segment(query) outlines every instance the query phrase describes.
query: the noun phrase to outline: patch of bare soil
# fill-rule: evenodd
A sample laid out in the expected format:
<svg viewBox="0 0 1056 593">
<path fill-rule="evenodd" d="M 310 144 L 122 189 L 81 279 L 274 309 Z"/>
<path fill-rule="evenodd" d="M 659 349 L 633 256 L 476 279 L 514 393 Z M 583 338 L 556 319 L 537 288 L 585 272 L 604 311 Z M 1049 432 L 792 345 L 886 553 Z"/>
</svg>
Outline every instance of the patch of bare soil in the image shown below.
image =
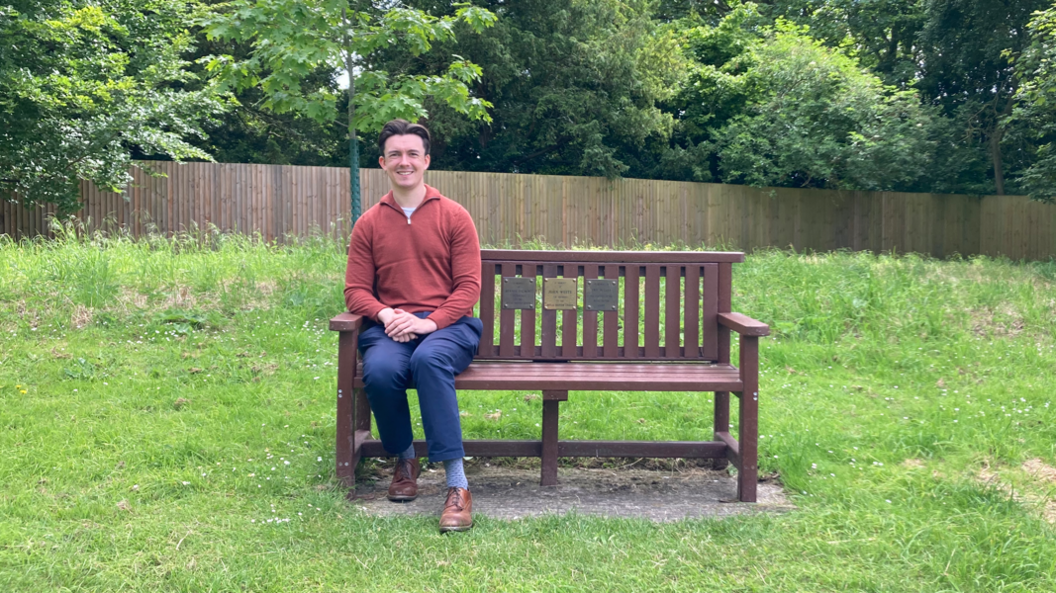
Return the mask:
<svg viewBox="0 0 1056 593">
<path fill-rule="evenodd" d="M 1025 327 L 1025 323 L 1021 316 L 1008 305 L 1002 305 L 1002 310 L 996 311 L 986 308 L 969 310 L 973 333 L 979 336 L 1014 337 L 1020 334 Z"/>
<path fill-rule="evenodd" d="M 71 315 L 71 323 L 75 328 L 80 329 L 85 327 L 91 323 L 94 316 L 93 310 L 83 305 L 76 305 L 72 314 Z"/>
<path fill-rule="evenodd" d="M 1052 484 L 1056 484 L 1056 468 L 1049 465 L 1044 462 L 1039 458 L 1034 458 L 1023 463 L 1021 468 L 1036 479 Z"/>
<path fill-rule="evenodd" d="M 147 296 L 142 294 L 135 290 L 128 287 L 122 287 L 118 293 L 116 300 L 126 314 L 130 305 L 137 309 L 144 309 L 147 305 Z"/>
<path fill-rule="evenodd" d="M 1044 520 L 1051 524 L 1056 525 L 1056 499 L 1053 494 L 1053 486 L 1056 482 L 1056 469 L 1035 458 L 1024 463 L 1021 468 L 1030 478 L 1029 486 L 1030 492 L 1023 488 L 1018 489 L 1007 479 L 1002 477 L 997 470 L 993 469 L 987 460 L 976 476 L 978 480 L 1006 494 L 1019 503 L 1036 508 Z M 1039 495 L 1038 491 L 1045 492 Z"/>
<path fill-rule="evenodd" d="M 692 467 L 663 471 L 642 469 L 560 468 L 557 486 L 539 486 L 540 470 L 506 466 L 476 465 L 466 467 L 473 497 L 474 512 L 491 518 L 508 520 L 573 512 L 584 515 L 642 518 L 662 522 L 693 518 L 722 517 L 755 512 L 784 512 L 795 509 L 786 499 L 779 483 L 771 476 L 757 485 L 757 504 L 737 504 L 736 477 L 725 472 Z M 386 494 L 392 470 L 378 468 L 384 475 L 372 483 L 359 483 L 351 504 L 369 514 L 382 516 L 395 515 L 439 516 L 446 492 L 443 470 L 424 470 L 419 480 L 419 497 L 411 503 L 394 503 L 387 500 Z"/>
</svg>

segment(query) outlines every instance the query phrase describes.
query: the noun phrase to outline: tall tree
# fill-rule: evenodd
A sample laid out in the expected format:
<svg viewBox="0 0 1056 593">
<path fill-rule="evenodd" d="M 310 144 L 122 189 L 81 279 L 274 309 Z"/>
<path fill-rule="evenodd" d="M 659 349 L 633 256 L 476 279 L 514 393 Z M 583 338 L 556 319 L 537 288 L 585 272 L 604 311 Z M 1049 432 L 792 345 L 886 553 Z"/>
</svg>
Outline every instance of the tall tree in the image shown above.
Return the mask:
<svg viewBox="0 0 1056 593">
<path fill-rule="evenodd" d="M 1029 43 L 1027 25 L 1033 12 L 1049 5 L 1049 0 L 931 0 L 925 4 L 925 23 L 919 36 L 923 58 L 922 76 L 916 86 L 923 94 L 942 106 L 947 114 L 962 113 L 970 127 L 970 131 L 987 150 L 991 160 L 994 188 L 997 195 L 1006 193 L 1006 163 L 1002 148 L 1020 82 L 1012 62 Z"/>
<path fill-rule="evenodd" d="M 428 115 L 424 100 L 428 97 L 469 118 L 489 121 L 488 102 L 472 95 L 467 85 L 479 79 L 480 68 L 457 56 L 448 56 L 442 74 L 399 74 L 379 67 L 375 57 L 388 47 L 399 46 L 416 56 L 430 50 L 434 42 L 453 39 L 455 24 L 464 23 L 476 33 L 495 22 L 493 13 L 467 4 L 455 5 L 454 15 L 438 17 L 394 3 L 382 5 L 354 0 L 235 0 L 204 21 L 209 38 L 249 44 L 253 51 L 243 60 L 225 56 L 214 57 L 208 67 L 233 89 L 259 88 L 264 97 L 263 107 L 280 113 L 295 112 L 325 124 L 337 118 L 338 96 L 330 86 L 309 83 L 320 69 L 345 70 L 349 78 L 347 110 L 351 188 L 351 216 L 354 224 L 360 212 L 358 131 L 379 131 L 386 121 L 399 117 L 414 121 Z"/>
<path fill-rule="evenodd" d="M 338 120 L 322 123 L 295 111 L 278 113 L 263 106 L 266 97 L 259 87 L 232 89 L 233 100 L 230 110 L 214 125 L 206 125 L 207 138 L 193 138 L 189 141 L 209 153 L 219 162 L 341 167 L 348 162 L 347 126 Z M 250 44 L 207 38 L 205 32 L 199 29 L 196 38 L 196 48 L 191 60 L 196 61 L 199 70 L 204 70 L 203 56 L 230 55 L 232 60 L 239 61 L 249 58 L 253 50 Z M 306 77 L 304 85 L 312 87 L 328 87 L 338 98 L 338 112 L 345 112 L 347 99 L 338 84 L 338 72 L 328 67 L 322 67 Z"/>
<path fill-rule="evenodd" d="M 672 118 L 659 109 L 658 102 L 670 95 L 682 70 L 682 58 L 673 35 L 657 26 L 651 17 L 652 3 L 644 0 L 478 0 L 500 17 L 495 27 L 479 36 L 462 38 L 438 46 L 437 51 L 418 57 L 394 51 L 385 56 L 392 67 L 430 69 L 451 51 L 482 65 L 483 77 L 474 87 L 477 93 L 494 104 L 492 124 L 467 123 L 443 108 L 432 113 L 429 126 L 438 133 L 438 150 L 433 166 L 457 169 L 550 174 L 607 176 L 634 175 L 638 153 L 651 137 L 668 137 Z M 438 9 L 435 2 L 419 0 L 414 5 L 431 10 Z"/>
<path fill-rule="evenodd" d="M 25 204 L 56 203 L 64 212 L 79 209 L 79 180 L 87 179 L 114 192 L 131 180 L 128 172 L 134 152 L 166 155 L 172 158 L 209 158 L 208 154 L 185 141 L 187 137 L 204 134 L 201 127 L 222 112 L 223 104 L 217 88 L 194 75 L 181 55 L 192 49 L 192 38 L 186 28 L 197 7 L 193 0 L 4 0 L 0 7 L 0 146 L 0 193 L 12 200 L 16 194 Z"/>
</svg>

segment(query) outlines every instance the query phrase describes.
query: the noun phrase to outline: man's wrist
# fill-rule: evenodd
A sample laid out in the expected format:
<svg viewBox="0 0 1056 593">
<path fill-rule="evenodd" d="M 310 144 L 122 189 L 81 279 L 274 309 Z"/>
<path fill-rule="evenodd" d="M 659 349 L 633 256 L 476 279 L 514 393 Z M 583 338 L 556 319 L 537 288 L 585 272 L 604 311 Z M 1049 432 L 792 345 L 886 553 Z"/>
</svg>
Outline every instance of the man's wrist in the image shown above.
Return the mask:
<svg viewBox="0 0 1056 593">
<path fill-rule="evenodd" d="M 392 314 L 394 314 L 394 310 L 390 307 L 385 307 L 376 314 L 375 319 L 378 322 L 384 325 L 387 324 L 388 319 L 390 319 Z"/>
</svg>

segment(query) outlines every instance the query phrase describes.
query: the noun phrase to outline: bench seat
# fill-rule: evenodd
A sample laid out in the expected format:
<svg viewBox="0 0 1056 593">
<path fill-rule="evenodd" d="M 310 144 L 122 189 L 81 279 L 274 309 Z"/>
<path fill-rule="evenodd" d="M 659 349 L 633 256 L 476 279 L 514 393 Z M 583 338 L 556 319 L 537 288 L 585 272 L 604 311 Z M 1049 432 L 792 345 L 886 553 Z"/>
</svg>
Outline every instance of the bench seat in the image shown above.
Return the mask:
<svg viewBox="0 0 1056 593">
<path fill-rule="evenodd" d="M 743 391 L 743 385 L 738 369 L 730 364 L 630 363 L 579 363 L 545 364 L 522 362 L 475 361 L 464 372 L 456 377 L 455 389 L 474 390 L 550 390 L 573 391 Z M 359 363 L 353 386 L 362 389 L 362 363 Z"/>
</svg>

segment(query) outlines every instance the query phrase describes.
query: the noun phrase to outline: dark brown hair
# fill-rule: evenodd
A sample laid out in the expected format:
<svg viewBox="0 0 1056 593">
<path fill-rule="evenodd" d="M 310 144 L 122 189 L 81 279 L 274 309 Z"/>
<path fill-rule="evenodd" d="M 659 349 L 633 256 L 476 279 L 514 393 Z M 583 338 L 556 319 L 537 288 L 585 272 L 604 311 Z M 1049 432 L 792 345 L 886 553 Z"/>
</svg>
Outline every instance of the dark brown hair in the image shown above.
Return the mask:
<svg viewBox="0 0 1056 593">
<path fill-rule="evenodd" d="M 385 145 L 388 138 L 398 135 L 416 135 L 422 138 L 425 156 L 430 153 L 430 134 L 426 127 L 419 124 L 414 124 L 402 119 L 394 119 L 385 124 L 379 136 L 378 145 L 380 152 L 384 157 Z"/>
</svg>

